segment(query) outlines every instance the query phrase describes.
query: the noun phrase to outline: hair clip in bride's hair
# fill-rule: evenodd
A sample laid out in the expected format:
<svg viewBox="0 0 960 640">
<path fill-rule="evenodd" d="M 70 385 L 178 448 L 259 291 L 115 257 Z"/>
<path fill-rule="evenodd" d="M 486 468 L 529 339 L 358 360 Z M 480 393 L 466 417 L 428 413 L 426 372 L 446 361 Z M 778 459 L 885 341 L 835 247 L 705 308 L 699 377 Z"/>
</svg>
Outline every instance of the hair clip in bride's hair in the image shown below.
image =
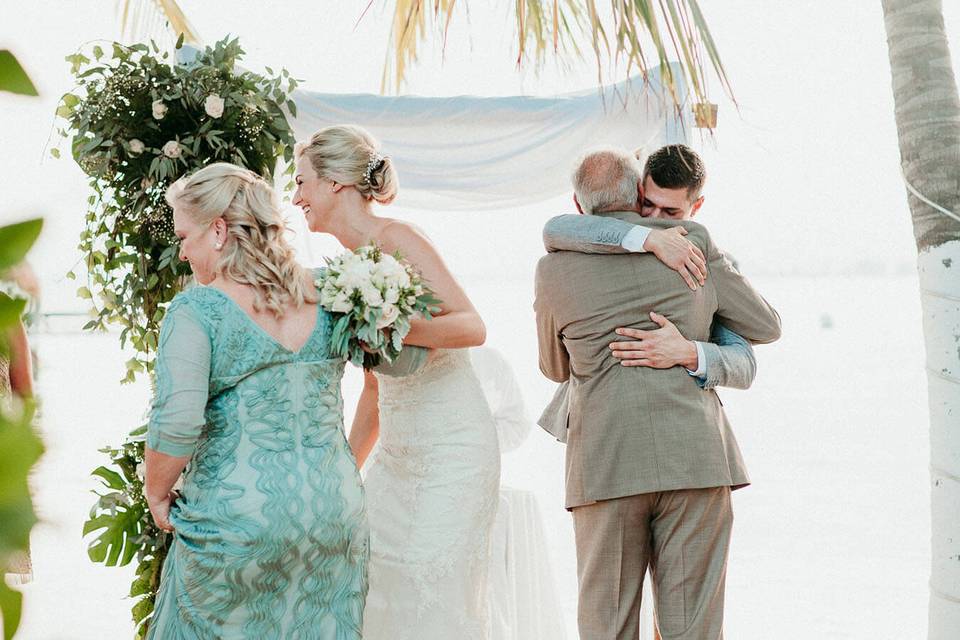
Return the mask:
<svg viewBox="0 0 960 640">
<path fill-rule="evenodd" d="M 381 168 L 387 157 L 381 155 L 376 151 L 370 151 L 369 160 L 366 167 L 363 178 L 363 184 L 371 184 L 372 175 L 376 171 Z"/>
</svg>

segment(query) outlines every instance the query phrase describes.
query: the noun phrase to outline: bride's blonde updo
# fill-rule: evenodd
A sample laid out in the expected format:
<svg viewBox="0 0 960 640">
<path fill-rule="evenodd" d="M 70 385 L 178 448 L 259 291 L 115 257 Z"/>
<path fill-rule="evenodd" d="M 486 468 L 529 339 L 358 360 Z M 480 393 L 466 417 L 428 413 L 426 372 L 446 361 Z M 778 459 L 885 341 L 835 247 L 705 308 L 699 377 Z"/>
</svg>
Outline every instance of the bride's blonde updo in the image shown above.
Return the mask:
<svg viewBox="0 0 960 640">
<path fill-rule="evenodd" d="M 337 125 L 324 128 L 313 134 L 309 142 L 296 145 L 297 157 L 306 156 L 319 176 L 347 186 L 353 186 L 365 197 L 387 205 L 396 197 L 399 186 L 399 180 L 391 159 L 380 154 L 378 141 L 367 130 L 355 125 Z"/>
<path fill-rule="evenodd" d="M 166 194 L 167 203 L 175 207 L 180 206 L 187 215 L 200 225 L 208 225 L 221 216 L 227 224 L 227 238 L 216 266 L 216 272 L 234 281 L 252 286 L 255 294 L 253 307 L 258 311 L 268 309 L 279 319 L 288 303 L 298 307 L 305 303 L 315 303 L 318 299 L 317 291 L 311 284 L 306 269 L 296 262 L 293 250 L 284 236 L 285 224 L 278 207 L 274 191 L 266 181 L 254 172 L 229 163 L 213 163 L 171 185 Z"/>
</svg>

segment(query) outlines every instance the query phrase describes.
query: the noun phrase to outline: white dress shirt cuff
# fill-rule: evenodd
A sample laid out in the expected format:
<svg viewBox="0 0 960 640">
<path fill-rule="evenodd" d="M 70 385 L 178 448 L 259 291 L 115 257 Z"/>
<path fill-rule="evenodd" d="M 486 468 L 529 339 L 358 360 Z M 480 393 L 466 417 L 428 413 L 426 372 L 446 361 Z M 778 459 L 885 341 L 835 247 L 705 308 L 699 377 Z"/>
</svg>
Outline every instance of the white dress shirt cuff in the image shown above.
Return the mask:
<svg viewBox="0 0 960 640">
<path fill-rule="evenodd" d="M 695 371 L 687 370 L 690 376 L 700 378 L 706 378 L 706 366 L 703 347 L 700 341 L 693 341 L 696 347 L 698 360 L 698 367 Z"/>
<path fill-rule="evenodd" d="M 637 253 L 646 252 L 644 244 L 651 230 L 651 229 L 640 225 L 636 225 L 625 235 L 621 241 L 621 246 L 628 251 Z"/>
</svg>

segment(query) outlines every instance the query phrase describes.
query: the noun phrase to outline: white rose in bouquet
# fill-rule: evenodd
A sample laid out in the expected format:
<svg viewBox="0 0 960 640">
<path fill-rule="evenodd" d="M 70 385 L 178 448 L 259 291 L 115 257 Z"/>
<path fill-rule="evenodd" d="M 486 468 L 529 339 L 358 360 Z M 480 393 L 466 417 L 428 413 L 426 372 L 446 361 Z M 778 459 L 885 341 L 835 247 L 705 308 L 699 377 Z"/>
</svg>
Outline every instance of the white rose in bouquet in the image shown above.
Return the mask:
<svg viewBox="0 0 960 640">
<path fill-rule="evenodd" d="M 377 263 L 375 270 L 375 277 L 381 279 L 386 286 L 394 286 L 404 288 L 409 286 L 410 280 L 405 268 L 401 263 L 391 256 L 383 256 L 381 262 Z"/>
<path fill-rule="evenodd" d="M 168 108 L 162 100 L 155 100 L 152 104 L 152 114 L 154 119 L 160 120 L 164 118 L 168 110 Z"/>
<path fill-rule="evenodd" d="M 211 118 L 220 118 L 224 112 L 224 100 L 219 95 L 211 94 L 205 99 L 204 106 L 205 111 Z"/>
<path fill-rule="evenodd" d="M 385 304 L 395 305 L 399 302 L 400 296 L 400 287 L 390 287 L 385 291 L 383 298 Z"/>
<path fill-rule="evenodd" d="M 139 139 L 134 138 L 130 139 L 128 144 L 131 153 L 138 155 L 144 152 L 145 148 L 145 144 Z"/>
<path fill-rule="evenodd" d="M 180 144 L 175 140 L 170 140 L 162 147 L 162 151 L 164 155 L 170 158 L 175 159 L 180 157 L 182 152 Z"/>
<path fill-rule="evenodd" d="M 376 325 L 377 329 L 382 329 L 391 325 L 396 321 L 400 314 L 400 308 L 393 304 L 385 303 L 382 308 L 383 316 L 378 320 Z"/>
<path fill-rule="evenodd" d="M 362 295 L 364 304 L 370 307 L 381 307 L 384 302 L 383 296 L 378 288 L 371 282 L 366 282 L 361 288 Z"/>
<path fill-rule="evenodd" d="M 438 301 L 429 289 L 423 286 L 420 274 L 398 256 L 385 255 L 376 245 L 368 245 L 326 261 L 328 267 L 316 284 L 320 289 L 320 305 L 334 315 L 334 322 L 331 338 L 331 352 L 338 356 L 346 356 L 352 363 L 369 368 L 377 365 L 382 357 L 391 362 L 401 351 L 403 338 L 409 333 L 411 319 L 417 316 L 428 318 L 439 311 Z"/>
<path fill-rule="evenodd" d="M 371 264 L 361 259 L 346 260 L 342 270 L 337 277 L 335 281 L 338 286 L 344 289 L 352 289 L 361 288 L 371 280 Z"/>
<path fill-rule="evenodd" d="M 335 300 L 339 290 L 334 284 L 332 280 L 327 280 L 322 287 L 320 294 L 320 299 L 321 305 L 325 308 L 331 307 Z"/>
<path fill-rule="evenodd" d="M 355 308 L 347 292 L 343 291 L 339 291 L 334 297 L 331 302 L 329 310 L 336 313 L 349 313 Z"/>
</svg>

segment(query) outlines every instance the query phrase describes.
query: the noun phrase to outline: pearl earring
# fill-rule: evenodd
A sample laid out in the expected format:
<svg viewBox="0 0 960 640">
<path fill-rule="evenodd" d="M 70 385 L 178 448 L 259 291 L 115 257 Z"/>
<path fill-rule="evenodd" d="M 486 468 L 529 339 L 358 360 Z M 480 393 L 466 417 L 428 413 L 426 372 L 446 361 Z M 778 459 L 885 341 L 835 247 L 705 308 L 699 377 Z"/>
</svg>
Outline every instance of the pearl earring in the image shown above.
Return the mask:
<svg viewBox="0 0 960 640">
<path fill-rule="evenodd" d="M 220 242 L 217 242 L 215 245 L 215 249 L 217 250 L 221 250 L 223 246 L 224 245 Z"/>
</svg>

